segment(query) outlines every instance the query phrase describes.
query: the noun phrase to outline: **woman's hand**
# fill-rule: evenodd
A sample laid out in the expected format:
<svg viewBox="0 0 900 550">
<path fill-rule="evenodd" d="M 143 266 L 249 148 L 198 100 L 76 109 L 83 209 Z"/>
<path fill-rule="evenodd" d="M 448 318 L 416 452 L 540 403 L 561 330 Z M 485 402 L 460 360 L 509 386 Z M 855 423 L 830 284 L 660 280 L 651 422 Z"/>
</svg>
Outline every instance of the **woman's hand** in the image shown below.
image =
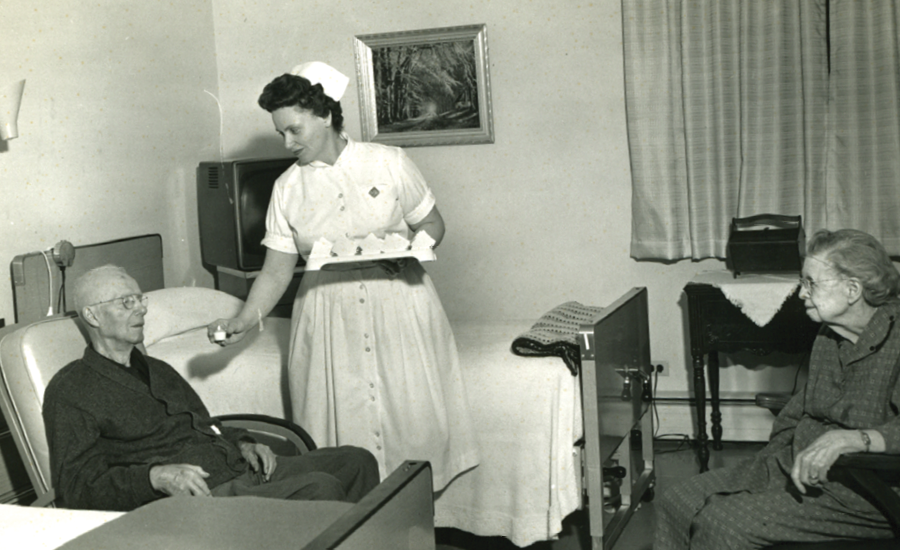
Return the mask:
<svg viewBox="0 0 900 550">
<path fill-rule="evenodd" d="M 802 494 L 806 493 L 805 486 L 814 486 L 825 480 L 831 467 L 840 455 L 855 452 L 862 452 L 867 450 L 859 431 L 855 430 L 832 430 L 823 434 L 795 457 L 791 475 L 793 483 Z"/>
<path fill-rule="evenodd" d="M 242 455 L 254 471 L 261 472 L 264 476 L 265 481 L 269 481 L 277 465 L 277 460 L 276 456 L 267 445 L 259 443 L 254 443 L 246 441 L 241 441 L 239 445 Z"/>
<path fill-rule="evenodd" d="M 245 335 L 249 327 L 242 323 L 239 318 L 233 318 L 231 319 L 219 319 L 209 324 L 207 328 L 208 336 L 210 342 L 222 346 L 233 344 L 239 342 Z"/>
</svg>

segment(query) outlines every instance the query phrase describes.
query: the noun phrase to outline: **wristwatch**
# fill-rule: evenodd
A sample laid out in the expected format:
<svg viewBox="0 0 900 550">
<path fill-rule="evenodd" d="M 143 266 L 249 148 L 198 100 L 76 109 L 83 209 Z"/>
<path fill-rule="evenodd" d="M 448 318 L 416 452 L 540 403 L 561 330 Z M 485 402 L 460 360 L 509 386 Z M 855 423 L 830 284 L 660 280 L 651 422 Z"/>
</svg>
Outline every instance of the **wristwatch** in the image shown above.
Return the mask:
<svg viewBox="0 0 900 550">
<path fill-rule="evenodd" d="M 864 431 L 863 430 L 859 430 L 862 440 L 865 446 L 865 451 L 867 454 L 870 450 L 871 443 L 871 439 L 869 435 Z"/>
</svg>

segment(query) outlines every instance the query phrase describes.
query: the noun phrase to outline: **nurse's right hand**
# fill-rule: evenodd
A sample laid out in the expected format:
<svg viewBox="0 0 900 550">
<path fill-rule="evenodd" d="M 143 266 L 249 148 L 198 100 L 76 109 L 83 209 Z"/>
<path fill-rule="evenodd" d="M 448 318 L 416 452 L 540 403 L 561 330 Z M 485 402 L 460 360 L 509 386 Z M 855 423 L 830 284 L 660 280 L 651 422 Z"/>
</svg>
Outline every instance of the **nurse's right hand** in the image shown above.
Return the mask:
<svg viewBox="0 0 900 550">
<path fill-rule="evenodd" d="M 239 342 L 245 336 L 248 327 L 244 326 L 237 317 L 230 319 L 219 319 L 209 324 L 207 328 L 208 336 L 210 343 L 225 346 Z"/>
</svg>

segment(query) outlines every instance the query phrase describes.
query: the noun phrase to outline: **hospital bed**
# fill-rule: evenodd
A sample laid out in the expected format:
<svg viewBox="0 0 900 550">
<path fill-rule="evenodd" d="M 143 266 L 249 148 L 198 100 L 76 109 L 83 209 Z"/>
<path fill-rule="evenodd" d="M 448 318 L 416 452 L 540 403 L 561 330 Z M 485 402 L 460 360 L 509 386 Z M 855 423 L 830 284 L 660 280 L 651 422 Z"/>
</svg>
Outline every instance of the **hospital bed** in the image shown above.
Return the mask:
<svg viewBox="0 0 900 550">
<path fill-rule="evenodd" d="M 29 549 L 62 547 L 70 550 L 101 548 L 277 548 L 340 548 L 409 549 L 434 548 L 433 507 L 430 464 L 420 461 L 407 461 L 357 504 L 334 502 L 297 502 L 245 497 L 214 499 L 174 497 L 155 501 L 127 514 L 7 505 L 0 506 L 0 541 L 21 543 Z M 88 342 L 74 317 L 58 314 L 35 322 L 15 325 L 0 330 L 0 407 L 12 431 L 40 504 L 52 504 L 53 494 L 49 470 L 49 455 L 40 411 L 44 387 L 55 372 L 82 354 Z M 289 422 L 259 414 L 235 414 L 241 409 L 230 405 L 242 387 L 235 386 L 215 395 L 203 391 L 204 400 L 212 410 L 224 410 L 232 414 L 218 415 L 225 425 L 248 428 L 257 440 L 267 443 L 279 454 L 297 454 L 316 447 L 307 434 Z M 146 319 L 148 331 L 158 337 L 172 327 L 162 307 L 159 315 Z M 258 357 L 252 350 L 263 342 L 254 337 L 245 348 L 247 361 L 255 362 Z M 175 294 L 175 300 L 185 292 L 162 290 L 149 292 L 162 302 L 160 294 Z M 187 294 L 197 297 L 198 289 L 188 289 Z"/>
<path fill-rule="evenodd" d="M 134 549 L 187 548 L 194 550 L 245 549 L 358 550 L 431 549 L 435 548 L 431 509 L 432 494 L 430 467 L 427 462 L 409 462 L 400 467 L 358 503 L 285 501 L 253 497 L 205 498 L 178 497 L 164 498 L 127 513 L 24 506 L 0 503 L 0 538 L 5 548 L 36 550 L 95 550 L 99 548 L 125 548 Z"/>
<path fill-rule="evenodd" d="M 582 326 L 577 339 L 582 355 L 582 372 L 575 377 L 559 357 L 521 357 L 510 352 L 511 341 L 530 327 L 534 320 L 452 323 L 481 455 L 479 466 L 459 476 L 434 497 L 434 526 L 452 527 L 483 536 L 504 536 L 520 547 L 558 536 L 564 518 L 577 509 L 587 507 L 594 548 L 610 548 L 641 501 L 653 495 L 652 418 L 647 412 L 650 400 L 643 390 L 650 368 L 646 289 L 633 289 Z M 216 416 L 241 411 L 291 419 L 286 377 L 290 320 L 269 317 L 238 345 L 224 348 L 209 345 L 205 326 L 212 320 L 237 314 L 242 302 L 222 292 L 198 288 L 146 288 L 150 301 L 145 330 L 146 352 L 171 364 L 189 381 Z M 48 286 L 35 266 L 30 277 L 37 288 Z M 31 297 L 42 308 L 46 300 Z"/>
<path fill-rule="evenodd" d="M 300 502 L 244 497 L 212 499 L 176 497 L 160 499 L 128 513 L 58 509 L 53 507 L 54 493 L 51 481 L 48 449 L 41 413 L 44 387 L 59 369 L 82 355 L 89 339 L 72 313 L 52 315 L 0 329 L 0 406 L 22 458 L 37 500 L 32 506 L 0 504 L 0 538 L 5 548 L 60 548 L 72 550 L 103 548 L 242 548 L 365 549 L 434 549 L 433 496 L 430 465 L 423 461 L 406 461 L 357 504 L 334 502 Z M 232 386 L 219 392 L 200 391 L 205 403 L 225 425 L 245 428 L 281 455 L 302 453 L 316 446 L 303 429 L 285 420 L 283 409 L 276 417 L 264 414 L 283 405 L 282 400 L 249 387 Z M 190 327 L 191 337 L 198 333 L 196 324 L 210 315 L 230 314 L 240 301 L 216 290 L 192 289 L 160 289 L 148 292 L 156 303 L 154 314 L 145 317 L 145 346 L 155 355 L 154 344 L 164 345 Z M 225 363 L 240 371 L 267 363 L 282 364 L 277 351 L 284 346 L 257 335 L 223 352 L 233 354 Z M 247 395 L 250 403 L 266 403 L 252 410 L 242 409 L 243 403 L 235 394 Z M 185 361 L 183 368 L 197 367 L 197 362 Z M 221 350 L 205 342 L 204 350 Z M 202 371 L 193 381 L 203 380 Z M 271 382 L 263 375 L 262 384 Z"/>
<path fill-rule="evenodd" d="M 581 373 L 575 377 L 560 357 L 522 357 L 511 352 L 511 344 L 531 327 L 534 321 L 452 323 L 482 459 L 479 467 L 456 478 L 435 500 L 436 526 L 448 526 L 485 536 L 503 536 L 520 546 L 554 538 L 561 532 L 563 520 L 574 511 L 586 507 L 594 549 L 611 548 L 641 501 L 653 497 L 652 417 L 647 413 L 650 395 L 644 391 L 650 368 L 646 289 L 632 289 L 578 329 L 578 341 L 581 357 Z"/>
</svg>

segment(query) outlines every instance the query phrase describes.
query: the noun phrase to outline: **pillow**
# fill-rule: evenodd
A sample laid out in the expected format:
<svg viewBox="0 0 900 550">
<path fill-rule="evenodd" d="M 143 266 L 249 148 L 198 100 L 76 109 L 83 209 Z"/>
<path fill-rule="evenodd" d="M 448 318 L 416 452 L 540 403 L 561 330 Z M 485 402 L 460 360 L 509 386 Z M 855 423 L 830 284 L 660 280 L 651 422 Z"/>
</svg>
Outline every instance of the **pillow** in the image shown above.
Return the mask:
<svg viewBox="0 0 900 550">
<path fill-rule="evenodd" d="M 148 298 L 148 311 L 145 316 L 144 337 L 144 346 L 150 346 L 167 337 L 183 333 L 200 327 L 204 327 L 217 319 L 234 317 L 238 315 L 244 302 L 238 298 L 221 291 L 202 287 L 181 287 L 160 289 L 144 293 Z"/>
</svg>

